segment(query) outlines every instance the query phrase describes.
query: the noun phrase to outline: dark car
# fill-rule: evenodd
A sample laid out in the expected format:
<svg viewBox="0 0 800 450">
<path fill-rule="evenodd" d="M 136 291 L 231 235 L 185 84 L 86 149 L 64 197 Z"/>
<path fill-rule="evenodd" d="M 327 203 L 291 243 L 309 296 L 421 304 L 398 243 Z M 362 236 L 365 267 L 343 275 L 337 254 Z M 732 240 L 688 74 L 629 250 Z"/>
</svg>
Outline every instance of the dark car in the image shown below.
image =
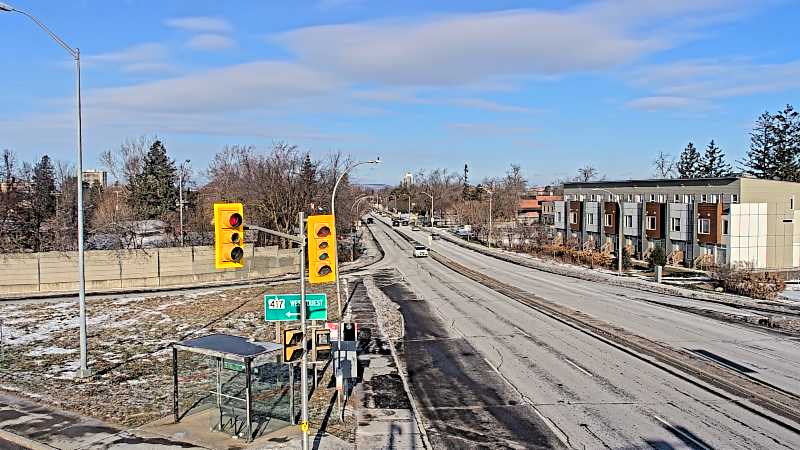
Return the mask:
<svg viewBox="0 0 800 450">
<path fill-rule="evenodd" d="M 372 224 L 374 223 L 374 219 L 372 217 L 368 217 L 370 218 L 367 218 L 367 224 Z"/>
<path fill-rule="evenodd" d="M 403 220 L 402 223 L 403 226 L 407 226 L 409 225 L 409 221 L 407 220 Z"/>
<path fill-rule="evenodd" d="M 400 221 L 396 220 L 393 220 L 392 222 L 392 226 L 395 227 L 401 226 L 400 225 Z"/>
</svg>

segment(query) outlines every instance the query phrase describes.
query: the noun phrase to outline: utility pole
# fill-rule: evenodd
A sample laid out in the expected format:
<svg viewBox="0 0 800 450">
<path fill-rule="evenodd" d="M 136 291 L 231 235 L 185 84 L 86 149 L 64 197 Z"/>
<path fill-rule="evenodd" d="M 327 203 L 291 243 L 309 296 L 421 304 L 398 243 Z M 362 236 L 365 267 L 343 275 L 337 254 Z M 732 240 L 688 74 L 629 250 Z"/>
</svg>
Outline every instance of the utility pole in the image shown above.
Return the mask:
<svg viewBox="0 0 800 450">
<path fill-rule="evenodd" d="M 184 207 L 183 192 L 183 181 L 185 174 L 186 170 L 185 166 L 191 161 L 187 159 L 181 166 L 181 171 L 179 177 L 179 205 L 180 227 L 180 242 L 181 246 L 184 246 L 185 239 L 184 236 L 184 220 L 183 211 Z"/>
</svg>

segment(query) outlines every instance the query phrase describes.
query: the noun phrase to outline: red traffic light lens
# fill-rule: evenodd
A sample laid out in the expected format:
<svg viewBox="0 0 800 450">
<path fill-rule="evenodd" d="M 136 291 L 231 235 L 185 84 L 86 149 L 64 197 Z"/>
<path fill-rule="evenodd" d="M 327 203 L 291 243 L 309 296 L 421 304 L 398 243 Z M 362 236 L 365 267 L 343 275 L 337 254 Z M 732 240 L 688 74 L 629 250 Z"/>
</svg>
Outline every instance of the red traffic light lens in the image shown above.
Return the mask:
<svg viewBox="0 0 800 450">
<path fill-rule="evenodd" d="M 328 237 L 331 233 L 330 227 L 326 226 L 321 226 L 317 231 L 316 235 L 320 238 Z"/>
<path fill-rule="evenodd" d="M 242 224 L 243 220 L 241 215 L 238 213 L 234 213 L 229 216 L 229 225 L 232 227 L 238 227 Z"/>
<path fill-rule="evenodd" d="M 230 255 L 230 257 L 232 261 L 237 262 L 241 260 L 243 256 L 243 249 L 240 247 L 235 247 L 231 250 Z"/>
</svg>

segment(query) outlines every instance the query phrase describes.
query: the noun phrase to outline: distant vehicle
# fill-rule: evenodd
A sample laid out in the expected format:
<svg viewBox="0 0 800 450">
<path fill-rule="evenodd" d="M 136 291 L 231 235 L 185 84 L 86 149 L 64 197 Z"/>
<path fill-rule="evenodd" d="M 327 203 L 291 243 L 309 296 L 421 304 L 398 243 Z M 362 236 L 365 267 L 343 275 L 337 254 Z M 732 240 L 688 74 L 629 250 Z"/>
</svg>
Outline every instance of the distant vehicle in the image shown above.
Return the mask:
<svg viewBox="0 0 800 450">
<path fill-rule="evenodd" d="M 400 221 L 396 220 L 393 220 L 392 222 L 392 226 L 395 227 L 401 226 L 400 225 Z"/>
<path fill-rule="evenodd" d="M 413 255 L 415 258 L 420 257 L 428 257 L 428 249 L 424 246 L 418 244 L 414 246 L 414 250 Z"/>
<path fill-rule="evenodd" d="M 403 220 L 402 222 L 402 226 L 407 226 L 409 225 L 409 221 L 407 220 Z"/>
<path fill-rule="evenodd" d="M 415 225 L 413 226 L 412 226 L 411 230 L 414 231 L 419 231 L 422 229 L 419 226 Z"/>
<path fill-rule="evenodd" d="M 368 217 L 370 218 L 367 218 L 367 224 L 372 224 L 374 223 L 374 219 L 372 217 Z"/>
<path fill-rule="evenodd" d="M 439 240 L 441 239 L 441 235 L 437 233 L 433 233 L 431 236 L 432 240 Z"/>
</svg>

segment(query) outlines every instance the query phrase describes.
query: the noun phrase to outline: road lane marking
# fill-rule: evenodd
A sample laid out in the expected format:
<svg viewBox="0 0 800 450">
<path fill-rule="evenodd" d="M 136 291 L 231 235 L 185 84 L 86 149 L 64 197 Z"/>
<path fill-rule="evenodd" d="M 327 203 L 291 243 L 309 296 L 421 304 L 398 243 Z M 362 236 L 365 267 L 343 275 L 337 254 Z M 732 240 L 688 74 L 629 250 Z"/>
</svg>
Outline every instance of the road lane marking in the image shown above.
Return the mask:
<svg viewBox="0 0 800 450">
<path fill-rule="evenodd" d="M 686 433 L 675 427 L 668 422 L 664 419 L 656 415 L 652 415 L 655 419 L 674 432 L 695 444 L 698 448 L 706 450 L 712 450 L 708 446 L 698 441 L 692 436 Z"/>
<path fill-rule="evenodd" d="M 566 358 L 564 358 L 565 361 L 579 370 L 590 377 L 593 377 L 593 374 L 589 372 L 577 364 Z"/>
</svg>

